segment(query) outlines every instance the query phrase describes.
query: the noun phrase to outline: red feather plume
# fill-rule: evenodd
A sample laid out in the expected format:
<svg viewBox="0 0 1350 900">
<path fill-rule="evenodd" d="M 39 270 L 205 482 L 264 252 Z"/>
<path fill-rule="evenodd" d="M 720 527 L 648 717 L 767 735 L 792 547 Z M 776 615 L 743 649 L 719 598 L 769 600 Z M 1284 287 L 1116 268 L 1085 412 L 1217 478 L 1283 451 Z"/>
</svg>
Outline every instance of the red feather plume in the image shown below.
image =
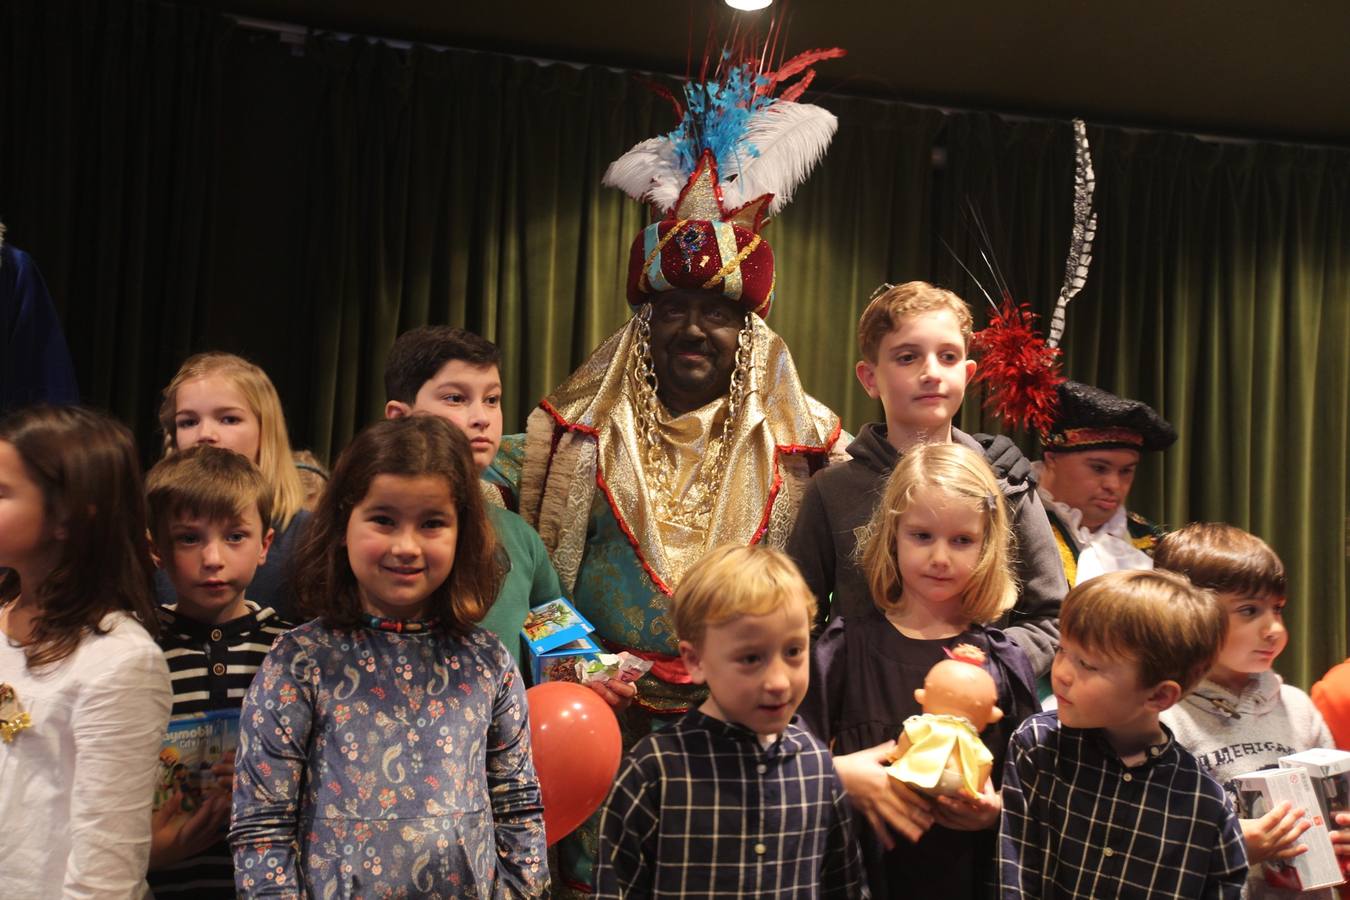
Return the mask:
<svg viewBox="0 0 1350 900">
<path fill-rule="evenodd" d="M 814 79 L 815 71 L 812 67 L 820 61 L 842 57 L 847 54 L 843 48 L 819 49 L 803 52 L 786 61 L 775 72 L 766 72 L 767 83 L 759 93 L 771 94 L 779 87 L 798 74 L 806 73 L 794 84 L 783 91 L 778 99 L 795 103 Z"/>
<path fill-rule="evenodd" d="M 670 104 L 674 111 L 677 122 L 684 116 L 684 107 L 670 89 L 664 85 L 649 77 L 639 75 L 634 78 L 642 84 L 656 96 Z"/>
<path fill-rule="evenodd" d="M 1064 382 L 1060 349 L 1050 346 L 1035 326 L 1037 316 L 1027 304 L 1017 304 L 1005 294 L 1002 307 L 991 315 L 989 327 L 973 335 L 972 345 L 981 355 L 974 381 L 986 384 L 986 396 L 983 405 L 997 417 L 1015 427 L 1034 429 L 1040 436 L 1047 434 L 1055 421 L 1058 405 L 1057 386 Z"/>
</svg>

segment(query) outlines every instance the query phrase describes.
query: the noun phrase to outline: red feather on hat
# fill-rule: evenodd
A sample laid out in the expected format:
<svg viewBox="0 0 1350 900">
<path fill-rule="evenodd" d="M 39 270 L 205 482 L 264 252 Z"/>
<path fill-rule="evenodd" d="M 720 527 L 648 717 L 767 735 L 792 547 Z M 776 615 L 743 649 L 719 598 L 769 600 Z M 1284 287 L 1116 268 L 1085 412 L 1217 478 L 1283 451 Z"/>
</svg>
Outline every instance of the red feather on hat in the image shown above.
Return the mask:
<svg viewBox="0 0 1350 900">
<path fill-rule="evenodd" d="M 983 406 L 1004 421 L 1017 427 L 1034 429 L 1040 435 L 1047 434 L 1055 421 L 1058 405 L 1057 386 L 1064 381 L 1060 349 L 1050 346 L 1035 326 L 1037 317 L 1028 304 L 1017 304 L 1005 294 L 1001 308 L 991 313 L 990 326 L 973 335 L 972 345 L 981 355 L 973 381 L 986 383 L 987 389 Z"/>
</svg>

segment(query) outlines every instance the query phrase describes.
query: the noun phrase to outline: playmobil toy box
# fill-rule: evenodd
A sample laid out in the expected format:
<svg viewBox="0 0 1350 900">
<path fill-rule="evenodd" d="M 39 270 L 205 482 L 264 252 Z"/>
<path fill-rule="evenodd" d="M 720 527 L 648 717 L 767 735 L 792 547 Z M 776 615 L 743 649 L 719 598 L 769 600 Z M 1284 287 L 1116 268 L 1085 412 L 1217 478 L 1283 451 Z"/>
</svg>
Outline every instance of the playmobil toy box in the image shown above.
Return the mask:
<svg viewBox="0 0 1350 900">
<path fill-rule="evenodd" d="M 594 660 L 602 650 L 589 635 L 595 628 L 566 599 L 558 598 L 531 610 L 524 623 L 522 632 L 530 656 L 532 683 L 539 684 L 549 681 L 577 681 L 577 663 Z"/>
<path fill-rule="evenodd" d="M 185 818 L 199 808 L 205 796 L 216 787 L 216 778 L 211 768 L 238 749 L 240 709 L 231 709 L 175 716 L 169 720 L 166 736 L 161 747 L 153 807 L 156 812 L 172 800 L 177 804 L 177 811 L 170 819 Z"/>
</svg>

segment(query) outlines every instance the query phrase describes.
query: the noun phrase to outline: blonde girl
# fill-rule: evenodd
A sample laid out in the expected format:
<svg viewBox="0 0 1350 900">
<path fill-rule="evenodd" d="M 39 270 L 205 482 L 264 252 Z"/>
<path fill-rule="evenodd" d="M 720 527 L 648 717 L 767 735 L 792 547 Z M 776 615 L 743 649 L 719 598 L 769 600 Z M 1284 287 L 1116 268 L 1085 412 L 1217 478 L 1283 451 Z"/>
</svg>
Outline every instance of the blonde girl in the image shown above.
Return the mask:
<svg viewBox="0 0 1350 900">
<path fill-rule="evenodd" d="M 830 743 L 841 780 L 871 829 L 861 829 L 869 881 L 876 896 L 978 897 L 994 856 L 995 828 L 1001 808 L 993 783 L 979 799 L 928 801 L 884 773 L 906 718 L 922 712 L 914 695 L 930 668 L 958 643 L 973 644 L 986 652 L 986 665 L 999 687 L 999 705 L 1006 715 L 980 735 L 994 755 L 996 779 L 1011 731 L 1036 707 L 1033 674 L 1024 653 L 992 625 L 1013 607 L 1018 589 L 1011 574 L 1012 542 L 1008 510 L 994 473 L 980 455 L 958 443 L 923 444 L 909 450 L 895 467 L 860 548 L 874 607 L 855 619 L 835 618 L 813 648 L 813 673 L 802 715 L 821 739 Z"/>
<path fill-rule="evenodd" d="M 157 632 L 138 454 L 128 429 L 104 415 L 75 407 L 35 407 L 16 412 L 0 421 L 0 734 L 0 896 L 10 900 L 73 897 L 139 897 L 150 849 L 150 810 L 160 747 L 171 704 L 169 672 L 151 633 Z"/>
<path fill-rule="evenodd" d="M 164 435 L 164 456 L 194 445 L 209 444 L 232 450 L 251 460 L 265 475 L 273 491 L 273 528 L 277 534 L 264 565 L 259 566 L 248 595 L 263 607 L 273 606 L 284 619 L 295 621 L 295 601 L 288 574 L 290 556 L 304 529 L 309 513 L 303 509 L 306 494 L 293 458 L 281 401 L 271 380 L 261 368 L 234 354 L 208 351 L 188 358 L 164 390 L 158 418 Z M 165 577 L 156 578 L 157 593 L 162 604 L 172 602 L 173 592 Z"/>
</svg>

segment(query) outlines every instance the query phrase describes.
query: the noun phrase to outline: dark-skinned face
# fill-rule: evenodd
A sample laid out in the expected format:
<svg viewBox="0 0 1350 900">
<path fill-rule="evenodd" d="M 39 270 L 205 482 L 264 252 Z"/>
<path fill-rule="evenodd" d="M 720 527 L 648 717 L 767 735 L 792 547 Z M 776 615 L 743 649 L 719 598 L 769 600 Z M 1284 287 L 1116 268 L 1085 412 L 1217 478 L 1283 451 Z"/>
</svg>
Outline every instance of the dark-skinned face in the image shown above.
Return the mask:
<svg viewBox="0 0 1350 900">
<path fill-rule="evenodd" d="M 727 393 L 734 368 L 738 337 L 747 316 L 744 307 L 719 295 L 693 290 L 677 290 L 662 294 L 655 300 L 650 325 L 652 362 L 658 381 L 658 398 L 672 413 L 681 414 L 703 406 Z"/>
</svg>

